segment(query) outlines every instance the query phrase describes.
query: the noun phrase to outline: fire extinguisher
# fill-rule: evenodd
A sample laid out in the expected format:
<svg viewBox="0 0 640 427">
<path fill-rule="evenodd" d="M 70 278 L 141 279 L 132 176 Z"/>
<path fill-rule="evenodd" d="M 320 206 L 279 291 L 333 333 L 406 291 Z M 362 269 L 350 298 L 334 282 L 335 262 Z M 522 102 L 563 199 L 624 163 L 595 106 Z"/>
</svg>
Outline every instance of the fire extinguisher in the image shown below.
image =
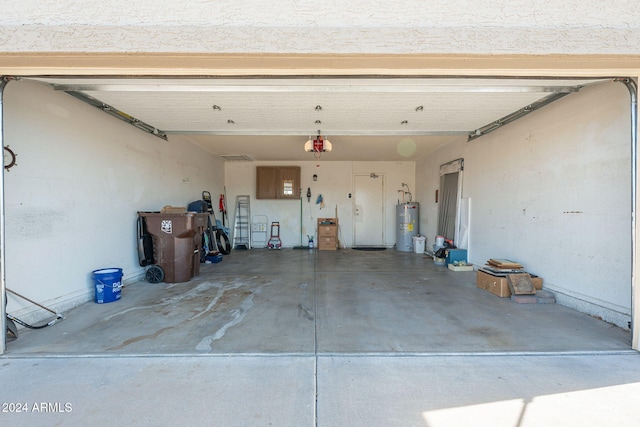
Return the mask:
<svg viewBox="0 0 640 427">
<path fill-rule="evenodd" d="M 219 210 L 222 214 L 223 224 L 223 226 L 226 226 L 225 222 L 226 212 L 226 207 L 224 194 L 220 194 L 219 203 Z"/>
</svg>

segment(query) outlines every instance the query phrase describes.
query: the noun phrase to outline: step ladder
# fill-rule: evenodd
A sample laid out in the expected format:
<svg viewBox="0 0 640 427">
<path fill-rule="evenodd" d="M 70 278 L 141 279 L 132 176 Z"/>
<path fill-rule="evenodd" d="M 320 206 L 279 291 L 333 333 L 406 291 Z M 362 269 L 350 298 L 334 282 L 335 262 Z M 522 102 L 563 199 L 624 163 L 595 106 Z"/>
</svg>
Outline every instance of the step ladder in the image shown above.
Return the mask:
<svg viewBox="0 0 640 427">
<path fill-rule="evenodd" d="M 233 245 L 233 249 L 251 249 L 250 210 L 250 195 L 239 195 L 236 199 L 235 220 L 234 224 Z"/>
</svg>

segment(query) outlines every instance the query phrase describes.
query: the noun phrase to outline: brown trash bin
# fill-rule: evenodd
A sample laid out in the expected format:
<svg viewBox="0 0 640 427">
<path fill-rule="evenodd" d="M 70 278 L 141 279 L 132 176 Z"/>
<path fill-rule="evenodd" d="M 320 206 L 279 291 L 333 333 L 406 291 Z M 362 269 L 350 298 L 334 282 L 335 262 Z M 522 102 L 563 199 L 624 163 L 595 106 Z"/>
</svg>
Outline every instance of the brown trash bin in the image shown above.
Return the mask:
<svg viewBox="0 0 640 427">
<path fill-rule="evenodd" d="M 191 212 L 170 214 L 157 212 L 137 212 L 143 218 L 146 224 L 147 232 L 152 235 L 155 262 L 164 272 L 164 281 L 168 283 L 177 283 L 189 281 L 193 277 L 199 275 L 200 254 L 202 242 L 202 233 L 207 226 L 208 214 Z"/>
</svg>

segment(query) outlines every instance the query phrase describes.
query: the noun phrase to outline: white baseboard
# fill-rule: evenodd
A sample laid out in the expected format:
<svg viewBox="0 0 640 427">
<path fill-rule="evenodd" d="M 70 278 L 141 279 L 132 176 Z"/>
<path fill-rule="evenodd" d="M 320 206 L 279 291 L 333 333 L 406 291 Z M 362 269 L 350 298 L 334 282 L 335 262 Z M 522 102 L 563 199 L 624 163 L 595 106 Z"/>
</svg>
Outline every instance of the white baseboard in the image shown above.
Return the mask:
<svg viewBox="0 0 640 427">
<path fill-rule="evenodd" d="M 555 295 L 556 303 L 588 315 L 601 319 L 606 322 L 617 326 L 626 330 L 630 330 L 631 315 L 592 303 L 576 297 L 566 294 L 545 286 L 544 289 L 551 291 Z"/>
<path fill-rule="evenodd" d="M 59 314 L 63 314 L 68 311 L 81 305 L 94 300 L 95 296 L 95 289 L 91 289 L 78 291 L 56 299 L 52 301 L 38 302 Z M 10 314 L 24 322 L 31 325 L 39 325 L 54 319 L 55 315 L 35 305 L 29 304 L 29 306 L 25 307 Z M 123 287 L 129 286 L 143 279 L 145 274 L 144 270 L 137 274 L 125 277 L 123 280 Z M 19 329 L 25 327 L 17 325 Z"/>
</svg>

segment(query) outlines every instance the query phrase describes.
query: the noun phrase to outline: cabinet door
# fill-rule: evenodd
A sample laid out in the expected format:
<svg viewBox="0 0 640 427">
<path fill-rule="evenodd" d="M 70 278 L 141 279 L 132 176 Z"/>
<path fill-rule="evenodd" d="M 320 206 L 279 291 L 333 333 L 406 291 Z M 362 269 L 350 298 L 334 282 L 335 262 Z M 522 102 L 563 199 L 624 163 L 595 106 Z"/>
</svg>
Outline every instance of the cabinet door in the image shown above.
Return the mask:
<svg viewBox="0 0 640 427">
<path fill-rule="evenodd" d="M 273 199 L 277 198 L 277 168 L 273 167 L 262 167 L 258 166 L 256 172 L 256 199 Z"/>
<path fill-rule="evenodd" d="M 300 198 L 300 167 L 279 167 L 278 180 L 277 197 L 283 199 L 296 199 Z"/>
</svg>

